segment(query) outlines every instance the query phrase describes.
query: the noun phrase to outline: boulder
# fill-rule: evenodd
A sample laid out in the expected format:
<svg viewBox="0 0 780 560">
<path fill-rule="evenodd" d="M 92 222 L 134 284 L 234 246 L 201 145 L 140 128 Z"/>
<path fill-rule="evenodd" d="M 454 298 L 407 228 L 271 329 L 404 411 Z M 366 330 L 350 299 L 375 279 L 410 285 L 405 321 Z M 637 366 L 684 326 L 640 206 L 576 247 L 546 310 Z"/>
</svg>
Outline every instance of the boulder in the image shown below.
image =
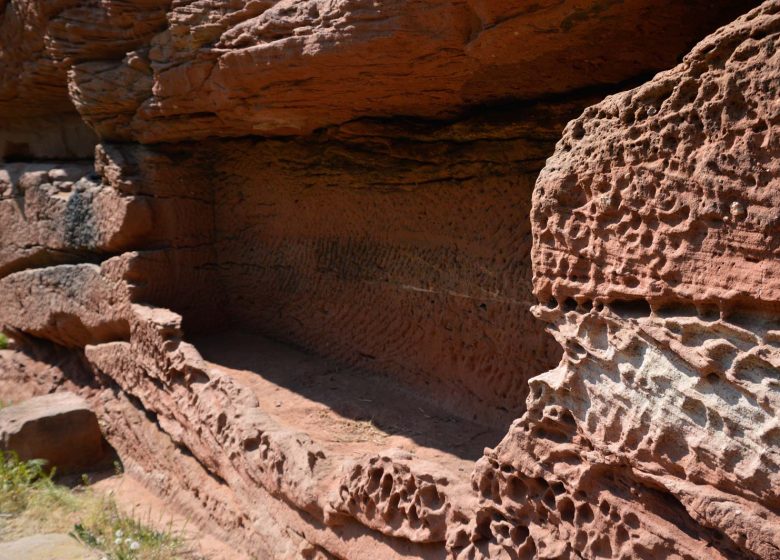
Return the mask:
<svg viewBox="0 0 780 560">
<path fill-rule="evenodd" d="M 21 403 L 0 410 L 0 448 L 16 452 L 22 460 L 39 459 L 47 460 L 49 466 L 56 467 L 58 472 L 77 473 L 90 470 L 99 465 L 108 457 L 108 447 L 103 438 L 97 418 L 85 400 L 74 394 L 67 392 L 61 392 L 35 397 Z"/>
</svg>

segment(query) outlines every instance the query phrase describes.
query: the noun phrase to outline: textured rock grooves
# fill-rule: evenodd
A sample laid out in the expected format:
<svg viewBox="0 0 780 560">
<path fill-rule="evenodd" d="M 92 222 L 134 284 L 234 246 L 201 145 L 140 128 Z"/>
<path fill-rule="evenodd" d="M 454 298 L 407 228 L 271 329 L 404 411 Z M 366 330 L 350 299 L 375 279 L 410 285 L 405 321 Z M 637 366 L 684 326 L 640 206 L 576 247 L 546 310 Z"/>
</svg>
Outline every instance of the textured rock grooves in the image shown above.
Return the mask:
<svg viewBox="0 0 780 560">
<path fill-rule="evenodd" d="M 249 558 L 686 558 L 780 558 L 779 271 L 780 209 L 780 2 L 770 1 L 714 32 L 756 4 L 740 2 L 384 2 L 344 1 L 83 3 L 10 0 L 0 3 L 0 117 L 6 117 L 0 139 L 0 325 L 15 340 L 14 349 L 0 351 L 0 399 L 11 400 L 66 389 L 87 398 L 128 471 Z M 649 73 L 670 67 L 707 33 L 678 66 L 629 91 L 602 98 Z"/>
</svg>

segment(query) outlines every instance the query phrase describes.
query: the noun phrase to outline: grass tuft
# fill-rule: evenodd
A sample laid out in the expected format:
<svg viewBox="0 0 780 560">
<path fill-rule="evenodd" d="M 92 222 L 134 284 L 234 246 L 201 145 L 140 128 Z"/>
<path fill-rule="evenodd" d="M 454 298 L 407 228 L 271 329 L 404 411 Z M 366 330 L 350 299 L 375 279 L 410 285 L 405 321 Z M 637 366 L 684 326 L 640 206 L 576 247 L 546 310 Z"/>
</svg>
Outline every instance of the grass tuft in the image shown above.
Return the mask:
<svg viewBox="0 0 780 560">
<path fill-rule="evenodd" d="M 0 332 L 0 350 L 7 349 L 9 345 L 9 341 L 8 337 L 4 333 Z"/>
<path fill-rule="evenodd" d="M 66 532 L 87 546 L 101 552 L 105 560 L 197 560 L 198 556 L 192 552 L 181 532 L 157 530 L 151 527 L 150 519 L 144 522 L 133 515 L 126 515 L 120 510 L 112 497 L 99 494 L 87 485 L 88 477 L 82 477 L 82 485 L 72 489 L 55 483 L 53 479 L 54 472 L 46 469 L 45 462 L 40 460 L 22 461 L 14 452 L 0 452 L 0 534 L 4 540 L 18 538 L 37 533 Z"/>
<path fill-rule="evenodd" d="M 170 531 L 158 531 L 134 517 L 124 515 L 111 497 L 102 497 L 91 509 L 82 522 L 76 523 L 70 534 L 75 538 L 90 547 L 102 551 L 107 559 L 116 560 L 166 560 L 194 558 L 182 537 Z"/>
</svg>

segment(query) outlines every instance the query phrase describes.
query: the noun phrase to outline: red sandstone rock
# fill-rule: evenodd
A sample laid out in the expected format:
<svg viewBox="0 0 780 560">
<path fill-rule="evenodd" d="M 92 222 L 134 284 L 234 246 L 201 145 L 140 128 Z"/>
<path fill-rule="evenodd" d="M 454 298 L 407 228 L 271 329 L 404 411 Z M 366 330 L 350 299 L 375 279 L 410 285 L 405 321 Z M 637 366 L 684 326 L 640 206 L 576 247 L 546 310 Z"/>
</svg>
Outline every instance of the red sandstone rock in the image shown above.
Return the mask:
<svg viewBox="0 0 780 560">
<path fill-rule="evenodd" d="M 123 196 L 112 188 L 102 186 L 91 165 L 79 162 L 72 165 L 9 163 L 0 172 L 0 219 L 4 227 L 0 230 L 0 274 L 4 275 L 43 263 L 47 264 L 83 261 L 85 253 L 111 253 L 138 244 L 153 236 L 152 206 L 161 204 L 143 197 Z"/>
<path fill-rule="evenodd" d="M 776 52 L 779 24 L 775 4 L 771 2 L 702 41 L 678 66 L 637 89 L 611 96 L 568 125 L 556 153 L 540 176 L 535 194 L 533 224 L 535 240 L 534 262 L 535 292 L 542 302 L 554 297 L 561 302 L 572 296 L 603 301 L 642 298 L 657 306 L 686 299 L 699 306 L 734 307 L 746 304 L 774 307 L 780 295 L 780 264 L 778 246 L 780 235 L 780 143 L 773 133 L 779 108 L 780 66 Z"/>
<path fill-rule="evenodd" d="M 47 468 L 56 467 L 58 472 L 78 473 L 100 468 L 108 456 L 108 449 L 104 442 L 96 416 L 85 400 L 71 393 L 63 392 L 38 396 L 0 410 L 0 448 L 7 451 L 15 451 L 22 460 L 41 459 L 47 461 Z"/>
<path fill-rule="evenodd" d="M 531 380 L 528 412 L 511 429 L 503 441 L 479 462 L 472 481 L 482 500 L 476 516 L 453 543 L 466 556 L 661 558 L 780 558 L 777 434 L 777 291 L 772 273 L 779 263 L 775 252 L 778 160 L 777 92 L 780 88 L 780 4 L 770 1 L 700 43 L 679 66 L 636 89 L 609 97 L 570 123 L 536 185 L 533 214 L 535 295 L 544 303 L 534 308 L 566 350 L 560 366 Z"/>
<path fill-rule="evenodd" d="M 744 3 L 663 2 L 342 2 L 157 3 L 5 3 L 0 37 L 25 37 L 21 48 L 0 47 L 0 116 L 14 116 L 0 137 L 0 329 L 13 329 L 19 348 L 0 352 L 0 397 L 69 389 L 89 400 L 128 471 L 214 532 L 247 553 L 270 558 L 778 558 L 778 490 L 776 233 L 778 2 L 773 0 L 702 41 L 680 65 L 636 89 L 609 97 L 572 122 L 540 175 L 567 121 L 604 94 L 574 91 L 591 85 L 617 91 L 616 83 L 667 67 L 704 33 L 750 7 Z M 94 161 L 44 162 L 33 159 L 82 157 L 95 139 L 64 101 L 68 98 L 102 138 Z M 21 92 L 31 83 L 46 84 L 27 98 Z M 296 137 L 219 139 L 260 134 Z M 422 121 L 408 116 L 448 118 L 449 122 Z"/>
<path fill-rule="evenodd" d="M 394 0 L 380 3 L 366 0 L 229 2 L 224 0 L 168 3 L 156 1 L 130 5 L 112 1 L 86 5 L 71 1 L 47 3 L 32 0 L 8 2 L 0 27 L 2 45 L 21 45 L 0 50 L 0 116 L 16 112 L 15 117 L 68 112 L 67 93 L 84 119 L 104 138 L 149 142 L 251 134 L 298 134 L 363 116 L 396 116 L 451 117 L 474 104 L 566 92 L 588 86 L 614 83 L 671 65 L 696 37 L 742 12 L 748 6 L 730 1 L 604 3 L 588 1 L 526 3 L 477 0 L 471 2 Z"/>
</svg>

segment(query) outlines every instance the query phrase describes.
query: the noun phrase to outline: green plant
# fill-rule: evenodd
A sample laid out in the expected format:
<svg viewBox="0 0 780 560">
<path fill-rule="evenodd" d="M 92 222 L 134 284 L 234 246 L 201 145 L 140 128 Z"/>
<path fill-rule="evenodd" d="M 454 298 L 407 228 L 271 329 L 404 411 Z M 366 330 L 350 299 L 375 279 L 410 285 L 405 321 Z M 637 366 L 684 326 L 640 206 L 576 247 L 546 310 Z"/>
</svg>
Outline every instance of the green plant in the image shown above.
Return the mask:
<svg viewBox="0 0 780 560">
<path fill-rule="evenodd" d="M 45 468 L 46 462 L 42 460 L 30 460 L 26 461 L 20 460 L 17 454 L 13 451 L 7 452 L 0 451 L 0 512 L 8 514 L 17 513 L 24 510 L 33 496 L 37 492 L 51 490 L 54 486 L 52 479 L 55 470 L 47 472 Z"/>
<path fill-rule="evenodd" d="M 70 531 L 71 535 L 86 545 L 100 551 L 105 558 L 112 560 L 196 560 L 183 535 L 185 531 L 175 532 L 170 524 L 165 531 L 153 528 L 150 518 L 145 523 L 135 516 L 122 513 L 112 497 L 99 494 L 90 484 L 89 476 L 82 476 L 81 485 L 71 489 L 53 482 L 54 470 L 47 470 L 45 460 L 20 460 L 16 452 L 0 452 L 0 534 L 5 538 L 12 536 L 17 537 L 38 533 Z"/>
<path fill-rule="evenodd" d="M 109 560 L 171 560 L 187 558 L 194 558 L 182 537 L 172 531 L 170 527 L 165 531 L 160 531 L 132 516 L 124 515 L 118 508 L 114 500 L 109 497 L 101 500 L 97 507 L 93 508 L 86 519 L 76 524 L 70 534 L 75 538 L 88 546 L 100 550 Z"/>
<path fill-rule="evenodd" d="M 9 344 L 9 340 L 7 336 L 4 333 L 0 332 L 0 350 L 8 348 Z"/>
</svg>

